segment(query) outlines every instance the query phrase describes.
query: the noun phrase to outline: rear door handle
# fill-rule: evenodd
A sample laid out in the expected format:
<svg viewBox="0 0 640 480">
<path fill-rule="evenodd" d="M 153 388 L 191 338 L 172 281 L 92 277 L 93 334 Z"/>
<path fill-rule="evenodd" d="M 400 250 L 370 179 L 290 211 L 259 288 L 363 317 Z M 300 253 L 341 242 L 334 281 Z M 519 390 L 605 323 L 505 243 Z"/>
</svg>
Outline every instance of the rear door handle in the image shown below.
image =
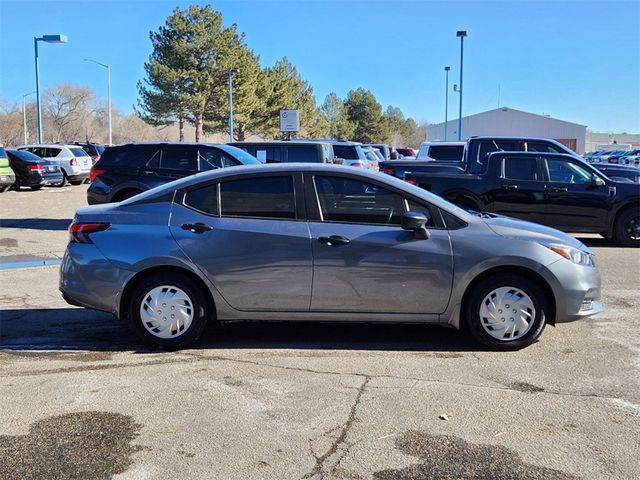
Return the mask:
<svg viewBox="0 0 640 480">
<path fill-rule="evenodd" d="M 552 189 L 552 192 L 560 193 L 561 192 L 568 192 L 568 188 L 566 187 L 557 187 Z"/>
<path fill-rule="evenodd" d="M 193 233 L 202 233 L 204 232 L 213 230 L 213 227 L 210 226 L 200 222 L 192 224 L 188 223 L 182 224 L 181 227 L 183 230 L 187 230 L 192 232 Z"/>
<path fill-rule="evenodd" d="M 516 185 L 507 185 L 503 187 L 507 190 L 517 190 L 518 188 L 518 186 Z"/>
<path fill-rule="evenodd" d="M 326 244 L 330 246 L 335 245 L 345 245 L 350 243 L 350 239 L 337 235 L 334 235 L 330 236 L 322 236 L 317 239 L 321 243 Z"/>
</svg>

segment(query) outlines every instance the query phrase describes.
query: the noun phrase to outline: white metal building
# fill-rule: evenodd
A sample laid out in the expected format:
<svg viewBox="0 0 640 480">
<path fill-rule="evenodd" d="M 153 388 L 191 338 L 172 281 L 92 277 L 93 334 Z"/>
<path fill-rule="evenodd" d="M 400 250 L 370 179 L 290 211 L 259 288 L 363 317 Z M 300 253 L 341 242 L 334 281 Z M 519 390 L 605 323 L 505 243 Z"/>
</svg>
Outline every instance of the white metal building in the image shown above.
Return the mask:
<svg viewBox="0 0 640 480">
<path fill-rule="evenodd" d="M 531 113 L 506 107 L 501 107 L 496 109 L 468 116 L 462 118 L 462 140 L 472 136 L 519 136 L 549 138 L 557 140 L 580 154 L 585 153 L 586 126 L 575 123 L 552 118 L 550 116 Z M 434 124 L 427 127 L 427 141 L 444 140 L 444 123 Z M 447 121 L 447 140 L 453 141 L 458 139 L 458 118 Z"/>
</svg>

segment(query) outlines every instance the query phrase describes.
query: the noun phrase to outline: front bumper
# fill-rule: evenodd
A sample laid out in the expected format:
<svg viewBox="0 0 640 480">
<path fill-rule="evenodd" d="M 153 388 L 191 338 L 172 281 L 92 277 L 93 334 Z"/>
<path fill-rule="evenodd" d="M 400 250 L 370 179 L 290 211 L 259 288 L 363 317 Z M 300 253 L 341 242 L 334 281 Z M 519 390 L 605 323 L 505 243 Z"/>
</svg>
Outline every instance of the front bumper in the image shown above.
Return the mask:
<svg viewBox="0 0 640 480">
<path fill-rule="evenodd" d="M 603 312 L 604 307 L 601 301 L 601 278 L 597 267 L 588 267 L 577 265 L 565 259 L 561 259 L 547 267 L 555 278 L 551 283 L 556 302 L 556 323 L 564 323 L 577 320 Z"/>
</svg>

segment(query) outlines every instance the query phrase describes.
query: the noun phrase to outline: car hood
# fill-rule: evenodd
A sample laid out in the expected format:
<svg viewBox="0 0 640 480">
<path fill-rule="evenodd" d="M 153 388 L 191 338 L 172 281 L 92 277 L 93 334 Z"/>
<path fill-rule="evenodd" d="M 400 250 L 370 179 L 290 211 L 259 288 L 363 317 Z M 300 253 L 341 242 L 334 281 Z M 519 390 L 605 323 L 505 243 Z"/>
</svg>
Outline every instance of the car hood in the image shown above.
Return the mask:
<svg viewBox="0 0 640 480">
<path fill-rule="evenodd" d="M 483 216 L 484 223 L 495 233 L 504 237 L 522 240 L 527 240 L 545 243 L 559 243 L 592 253 L 590 249 L 577 239 L 565 233 L 553 228 L 534 223 L 502 216 Z"/>
</svg>

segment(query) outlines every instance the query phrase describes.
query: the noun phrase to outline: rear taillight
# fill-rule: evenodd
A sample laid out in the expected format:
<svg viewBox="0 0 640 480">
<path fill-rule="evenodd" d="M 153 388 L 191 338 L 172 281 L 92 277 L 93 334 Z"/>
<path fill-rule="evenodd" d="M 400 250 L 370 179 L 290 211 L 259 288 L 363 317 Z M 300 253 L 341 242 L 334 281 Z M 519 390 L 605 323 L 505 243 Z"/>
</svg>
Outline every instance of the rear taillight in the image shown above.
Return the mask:
<svg viewBox="0 0 640 480">
<path fill-rule="evenodd" d="M 43 166 L 39 164 L 30 164 L 26 167 L 32 172 L 34 172 L 43 173 L 45 170 Z"/>
<path fill-rule="evenodd" d="M 404 181 L 412 185 L 413 185 L 417 186 L 418 184 L 415 180 L 411 179 L 406 179 L 405 177 Z"/>
<path fill-rule="evenodd" d="M 380 168 L 380 172 L 393 176 L 395 176 L 395 170 L 392 168 Z"/>
<path fill-rule="evenodd" d="M 365 166 L 363 162 L 358 161 L 351 164 L 352 167 L 357 167 L 364 168 Z"/>
<path fill-rule="evenodd" d="M 94 163 L 99 160 L 100 156 L 98 155 L 94 155 L 92 156 L 91 157 L 91 158 Z"/>
<path fill-rule="evenodd" d="M 75 222 L 70 225 L 68 230 L 70 235 L 70 243 L 81 243 L 85 244 L 89 243 L 93 243 L 89 236 L 90 234 L 106 230 L 111 225 L 108 223 L 75 223 Z"/>
<path fill-rule="evenodd" d="M 72 167 L 73 166 L 77 165 L 77 162 L 75 157 L 74 157 L 70 159 L 69 163 Z"/>
<path fill-rule="evenodd" d="M 90 171 L 90 182 L 92 182 L 93 183 L 97 177 L 105 172 L 105 170 L 93 168 L 91 168 Z"/>
</svg>

